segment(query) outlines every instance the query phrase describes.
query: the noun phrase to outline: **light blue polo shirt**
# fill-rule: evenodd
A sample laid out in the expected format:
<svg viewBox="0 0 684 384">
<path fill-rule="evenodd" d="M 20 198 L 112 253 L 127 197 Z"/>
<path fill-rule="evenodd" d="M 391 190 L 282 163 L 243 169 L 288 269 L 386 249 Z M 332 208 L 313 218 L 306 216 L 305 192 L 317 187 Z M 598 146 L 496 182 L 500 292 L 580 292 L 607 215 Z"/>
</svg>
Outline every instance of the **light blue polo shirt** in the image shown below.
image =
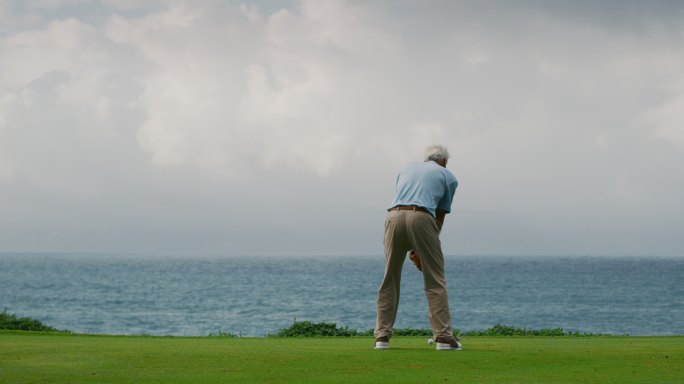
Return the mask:
<svg viewBox="0 0 684 384">
<path fill-rule="evenodd" d="M 433 161 L 425 162 L 413 162 L 406 165 L 400 170 L 396 180 L 396 195 L 389 209 L 399 205 L 413 205 L 425 208 L 434 216 L 436 216 L 436 208 L 442 209 L 448 213 L 451 212 L 451 205 L 458 183 L 456 178 L 450 171 Z"/>
</svg>

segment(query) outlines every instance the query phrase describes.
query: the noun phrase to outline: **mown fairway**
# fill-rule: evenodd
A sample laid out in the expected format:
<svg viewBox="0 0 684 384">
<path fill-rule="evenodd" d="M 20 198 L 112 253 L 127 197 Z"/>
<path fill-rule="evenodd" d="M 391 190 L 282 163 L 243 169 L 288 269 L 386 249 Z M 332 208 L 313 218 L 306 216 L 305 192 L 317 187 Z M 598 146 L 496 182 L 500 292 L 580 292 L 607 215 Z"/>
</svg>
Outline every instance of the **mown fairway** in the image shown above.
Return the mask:
<svg viewBox="0 0 684 384">
<path fill-rule="evenodd" d="M 392 349 L 387 351 L 373 351 L 371 338 L 217 338 L 89 336 L 0 331 L 0 383 L 7 383 L 344 383 L 679 383 L 684 383 L 684 337 L 468 337 L 463 340 L 464 350 L 459 352 L 437 352 L 427 345 L 424 337 L 397 337 L 392 340 Z"/>
</svg>

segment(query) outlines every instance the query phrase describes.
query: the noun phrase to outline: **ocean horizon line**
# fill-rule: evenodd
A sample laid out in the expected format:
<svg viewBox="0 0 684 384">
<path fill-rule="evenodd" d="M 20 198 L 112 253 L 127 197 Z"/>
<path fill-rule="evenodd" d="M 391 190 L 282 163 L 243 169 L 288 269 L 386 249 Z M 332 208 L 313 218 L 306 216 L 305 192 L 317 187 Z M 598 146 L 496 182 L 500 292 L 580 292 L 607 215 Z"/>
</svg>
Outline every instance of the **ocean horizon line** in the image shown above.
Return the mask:
<svg viewBox="0 0 684 384">
<path fill-rule="evenodd" d="M 116 251 L 0 251 L 0 257 L 13 256 L 37 256 L 60 257 L 107 257 L 124 258 L 141 257 L 153 259 L 208 259 L 275 258 L 285 259 L 290 258 L 317 258 L 321 259 L 342 257 L 365 258 L 372 258 L 385 257 L 382 253 L 320 252 L 283 252 L 277 253 L 273 252 L 243 253 L 211 252 L 178 252 Z M 668 255 L 593 253 L 534 253 L 526 254 L 484 253 L 452 253 L 444 255 L 445 259 L 472 258 L 513 258 L 517 259 L 532 258 L 552 258 L 556 259 L 569 258 L 575 259 L 582 258 L 659 259 L 677 259 L 684 258 L 684 255 Z"/>
</svg>

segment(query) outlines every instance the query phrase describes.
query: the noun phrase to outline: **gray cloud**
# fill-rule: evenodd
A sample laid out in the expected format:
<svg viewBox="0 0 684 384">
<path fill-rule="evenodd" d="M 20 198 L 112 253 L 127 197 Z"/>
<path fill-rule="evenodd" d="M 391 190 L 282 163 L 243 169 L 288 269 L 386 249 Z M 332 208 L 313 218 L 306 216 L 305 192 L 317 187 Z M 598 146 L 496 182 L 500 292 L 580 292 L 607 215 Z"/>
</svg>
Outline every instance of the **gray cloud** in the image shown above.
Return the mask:
<svg viewBox="0 0 684 384">
<path fill-rule="evenodd" d="M 164 1 L 152 3 L 92 1 L 1 2 L 0 20 L 19 20 L 0 29 L 0 206 L 6 219 L 0 223 L 0 242 L 5 250 L 267 253 L 379 253 L 385 205 L 391 200 L 393 176 L 402 162 L 419 159 L 423 147 L 437 141 L 449 146 L 453 155 L 450 166 L 461 183 L 443 238 L 449 253 L 516 253 L 682 254 L 683 244 L 675 229 L 682 227 L 683 208 L 677 193 L 684 185 L 680 164 L 684 153 L 684 53 L 681 49 L 683 6 L 672 2 L 572 2 L 362 2 L 324 1 L 235 3 Z"/>
</svg>

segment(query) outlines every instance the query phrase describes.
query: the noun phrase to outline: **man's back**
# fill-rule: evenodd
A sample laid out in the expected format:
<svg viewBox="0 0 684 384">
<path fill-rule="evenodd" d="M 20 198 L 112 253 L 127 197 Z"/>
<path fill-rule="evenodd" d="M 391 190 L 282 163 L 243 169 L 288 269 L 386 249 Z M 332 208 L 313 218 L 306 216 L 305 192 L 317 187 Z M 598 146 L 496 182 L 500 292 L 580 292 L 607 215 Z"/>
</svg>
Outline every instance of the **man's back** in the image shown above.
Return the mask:
<svg viewBox="0 0 684 384">
<path fill-rule="evenodd" d="M 437 207 L 447 213 L 451 211 L 451 205 L 458 182 L 452 173 L 447 169 L 432 161 L 425 162 L 415 162 L 405 165 L 400 171 L 396 181 L 396 195 L 390 207 L 401 205 L 414 205 L 428 209 L 433 216 L 435 216 Z"/>
</svg>

